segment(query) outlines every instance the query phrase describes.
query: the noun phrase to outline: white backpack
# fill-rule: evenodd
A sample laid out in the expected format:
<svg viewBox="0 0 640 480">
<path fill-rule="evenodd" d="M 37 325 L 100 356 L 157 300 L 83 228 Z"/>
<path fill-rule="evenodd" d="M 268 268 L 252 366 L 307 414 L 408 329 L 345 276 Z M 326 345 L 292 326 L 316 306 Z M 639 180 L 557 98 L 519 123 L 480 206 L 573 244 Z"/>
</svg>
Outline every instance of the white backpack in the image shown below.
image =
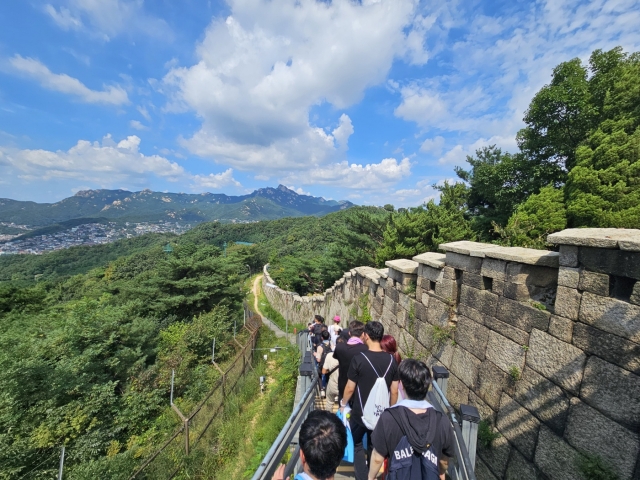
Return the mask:
<svg viewBox="0 0 640 480">
<path fill-rule="evenodd" d="M 363 424 L 372 431 L 375 427 L 383 411 L 390 406 L 389 401 L 390 393 L 385 378 L 394 360 L 392 355 L 390 355 L 390 362 L 388 367 L 383 376 L 379 376 L 377 371 L 371 362 L 363 352 L 362 354 L 369 363 L 378 377 L 373 386 L 369 394 L 366 404 L 362 407 L 362 398 L 358 386 L 358 394 L 363 413 L 362 418 Z"/>
</svg>

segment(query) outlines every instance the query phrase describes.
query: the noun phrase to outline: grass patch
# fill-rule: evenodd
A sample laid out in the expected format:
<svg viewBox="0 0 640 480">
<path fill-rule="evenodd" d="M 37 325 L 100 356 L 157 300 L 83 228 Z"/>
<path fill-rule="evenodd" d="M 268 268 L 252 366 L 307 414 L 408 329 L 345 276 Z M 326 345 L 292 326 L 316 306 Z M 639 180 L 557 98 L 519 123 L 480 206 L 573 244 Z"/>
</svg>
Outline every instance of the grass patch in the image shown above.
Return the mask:
<svg viewBox="0 0 640 480">
<path fill-rule="evenodd" d="M 494 430 L 489 420 L 485 419 L 480 422 L 478 426 L 478 430 L 477 439 L 479 444 L 488 449 L 492 448 L 493 441 L 502 435 L 498 432 Z"/>
<path fill-rule="evenodd" d="M 238 383 L 235 394 L 227 396 L 224 411 L 212 424 L 201 441 L 193 450 L 182 471 L 176 478 L 181 479 L 203 478 L 212 479 L 241 479 L 250 478 L 282 428 L 292 411 L 297 377 L 297 369 L 299 362 L 299 352 L 293 346 L 268 355 L 269 359 L 265 362 L 260 354 L 256 356 L 255 370 L 250 372 Z M 275 346 L 286 346 L 286 341 L 275 336 L 268 328 L 262 327 L 257 348 L 269 348 Z M 267 386 L 264 393 L 260 393 L 259 376 L 267 376 Z"/>
<path fill-rule="evenodd" d="M 307 325 L 303 323 L 295 323 L 289 322 L 288 325 L 284 317 L 276 310 L 272 307 L 263 290 L 260 283 L 258 290 L 258 306 L 262 313 L 266 317 L 279 327 L 282 331 L 286 331 L 287 326 L 290 334 L 294 331 L 294 327 L 298 331 L 305 329 Z M 313 319 L 309 319 L 310 322 Z"/>
<path fill-rule="evenodd" d="M 585 480 L 617 480 L 619 477 L 610 466 L 609 464 L 604 461 L 601 457 L 583 452 L 583 455 L 577 461 L 577 466 L 582 475 Z"/>
</svg>

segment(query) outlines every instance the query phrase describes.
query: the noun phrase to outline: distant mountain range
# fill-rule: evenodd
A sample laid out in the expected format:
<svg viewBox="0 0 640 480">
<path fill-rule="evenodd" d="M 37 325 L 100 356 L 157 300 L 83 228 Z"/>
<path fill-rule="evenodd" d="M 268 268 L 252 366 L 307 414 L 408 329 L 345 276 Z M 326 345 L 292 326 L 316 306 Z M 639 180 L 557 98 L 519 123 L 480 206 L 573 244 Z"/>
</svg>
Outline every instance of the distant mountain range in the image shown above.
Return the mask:
<svg viewBox="0 0 640 480">
<path fill-rule="evenodd" d="M 52 204 L 0 199 L 0 221 L 35 227 L 41 227 L 84 218 L 100 218 L 122 222 L 149 222 L 166 221 L 192 223 L 218 220 L 222 222 L 243 222 L 312 215 L 319 216 L 354 206 L 351 202 L 327 200 L 323 198 L 299 194 L 280 184 L 277 188 L 261 188 L 247 195 L 235 196 L 208 193 L 194 194 L 153 192 L 147 189 L 137 192 L 131 192 L 124 190 L 90 190 L 80 191 L 73 196 Z"/>
</svg>

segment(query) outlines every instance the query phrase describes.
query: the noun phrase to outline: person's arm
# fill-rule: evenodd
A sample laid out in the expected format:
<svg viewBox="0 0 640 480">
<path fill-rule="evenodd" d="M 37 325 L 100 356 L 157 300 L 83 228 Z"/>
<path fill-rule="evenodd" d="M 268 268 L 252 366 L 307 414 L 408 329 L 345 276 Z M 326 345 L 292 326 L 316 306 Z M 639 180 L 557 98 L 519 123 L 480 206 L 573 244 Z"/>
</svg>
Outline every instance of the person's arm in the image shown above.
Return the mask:
<svg viewBox="0 0 640 480">
<path fill-rule="evenodd" d="M 398 399 L 398 386 L 399 382 L 397 381 L 392 381 L 390 389 L 390 406 L 391 406 L 395 405 Z"/>
<path fill-rule="evenodd" d="M 370 460 L 370 465 L 368 477 L 368 480 L 373 480 L 377 477 L 381 467 L 384 461 L 384 457 L 374 448 Z"/>
<path fill-rule="evenodd" d="M 356 383 L 352 380 L 348 380 L 347 384 L 345 388 L 343 396 L 340 405 L 341 409 L 342 408 L 347 405 L 353 395 L 354 391 L 355 391 Z"/>
<path fill-rule="evenodd" d="M 445 480 L 446 476 L 445 475 L 448 468 L 449 461 L 449 457 L 444 456 L 440 458 L 439 463 L 439 472 L 440 480 Z"/>
<path fill-rule="evenodd" d="M 321 360 L 323 351 L 323 347 L 322 346 L 318 346 L 316 349 L 315 354 L 316 361 L 319 363 Z"/>
</svg>

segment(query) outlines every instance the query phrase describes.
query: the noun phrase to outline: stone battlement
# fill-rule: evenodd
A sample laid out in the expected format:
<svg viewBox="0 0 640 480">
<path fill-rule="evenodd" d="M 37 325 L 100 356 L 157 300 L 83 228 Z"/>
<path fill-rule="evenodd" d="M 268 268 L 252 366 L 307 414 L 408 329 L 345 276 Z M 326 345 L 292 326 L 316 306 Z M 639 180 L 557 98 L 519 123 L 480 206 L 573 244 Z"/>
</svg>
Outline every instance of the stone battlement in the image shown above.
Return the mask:
<svg viewBox="0 0 640 480">
<path fill-rule="evenodd" d="M 442 253 L 428 252 L 409 259 L 388 260 L 385 268 L 359 267 L 349 271 L 323 294 L 304 298 L 275 286 L 265 266 L 264 291 L 273 306 L 293 323 L 307 323 L 317 313 L 328 319 L 340 314 L 344 324 L 367 313 L 395 337 L 403 354 L 422 359 L 430 365 L 439 364 L 450 370 L 448 396 L 454 405 L 472 404 L 501 434 L 490 449 L 478 448 L 477 478 L 534 478 L 541 473 L 550 478 L 581 478 L 576 465 L 583 452 L 598 455 L 612 466 L 621 479 L 640 478 L 640 466 L 637 461 L 640 450 L 640 230 L 608 229 L 570 229 L 548 236 L 549 243 L 558 246 L 558 252 L 536 250 L 464 241 L 441 244 Z"/>
</svg>

